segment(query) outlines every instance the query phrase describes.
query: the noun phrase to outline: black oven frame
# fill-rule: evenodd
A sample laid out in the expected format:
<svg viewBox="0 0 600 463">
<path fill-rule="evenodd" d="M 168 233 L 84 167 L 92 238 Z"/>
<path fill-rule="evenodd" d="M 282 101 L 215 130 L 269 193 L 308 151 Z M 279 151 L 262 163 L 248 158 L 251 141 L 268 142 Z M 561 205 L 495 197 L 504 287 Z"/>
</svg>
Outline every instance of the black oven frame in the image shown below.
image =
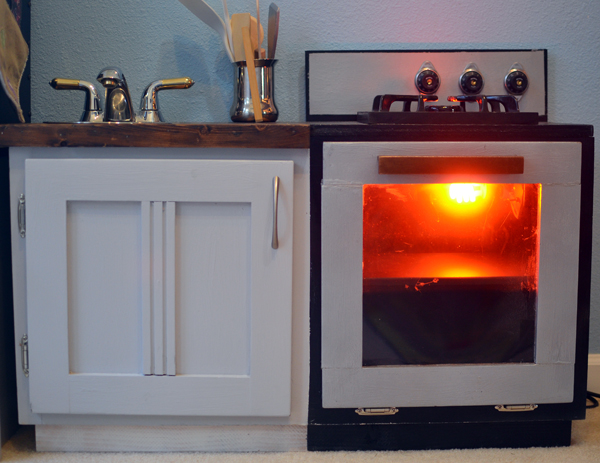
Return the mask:
<svg viewBox="0 0 600 463">
<path fill-rule="evenodd" d="M 403 450 L 501 447 L 570 446 L 572 421 L 586 418 L 586 400 L 590 297 L 592 236 L 594 148 L 593 125 L 542 124 L 533 126 L 503 125 L 365 125 L 354 123 L 312 123 L 310 154 L 310 229 L 311 251 L 310 300 L 310 373 L 308 435 L 308 449 L 313 451 L 328 450 Z M 354 409 L 326 409 L 322 408 L 321 341 L 321 182 L 323 178 L 323 143 L 337 141 L 485 141 L 580 142 L 582 157 L 579 266 L 574 402 L 562 404 L 540 404 L 535 411 L 502 413 L 492 406 L 400 408 L 397 414 L 389 416 L 359 416 Z"/>
</svg>

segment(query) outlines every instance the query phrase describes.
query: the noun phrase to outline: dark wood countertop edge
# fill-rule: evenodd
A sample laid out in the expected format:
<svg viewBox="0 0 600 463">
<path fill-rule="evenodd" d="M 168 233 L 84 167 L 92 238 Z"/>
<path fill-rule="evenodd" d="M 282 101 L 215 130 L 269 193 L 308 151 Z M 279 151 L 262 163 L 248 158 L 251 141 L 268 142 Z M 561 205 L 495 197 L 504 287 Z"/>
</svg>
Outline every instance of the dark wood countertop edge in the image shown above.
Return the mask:
<svg viewBox="0 0 600 463">
<path fill-rule="evenodd" d="M 278 123 L 262 124 L 192 124 L 92 123 L 86 124 L 32 123 L 30 124 L 14 124 L 0 125 L 0 147 L 121 147 L 216 148 L 293 148 L 309 149 L 310 144 L 310 125 Z"/>
</svg>

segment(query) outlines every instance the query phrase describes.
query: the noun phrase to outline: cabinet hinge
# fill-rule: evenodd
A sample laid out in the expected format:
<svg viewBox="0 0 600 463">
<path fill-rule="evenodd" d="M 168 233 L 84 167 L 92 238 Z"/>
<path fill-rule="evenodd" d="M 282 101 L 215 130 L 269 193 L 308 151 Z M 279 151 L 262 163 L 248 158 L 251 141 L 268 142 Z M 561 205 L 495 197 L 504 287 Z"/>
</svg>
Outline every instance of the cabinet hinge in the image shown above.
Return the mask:
<svg viewBox="0 0 600 463">
<path fill-rule="evenodd" d="M 19 233 L 22 238 L 24 238 L 26 233 L 25 207 L 25 195 L 21 194 L 19 197 L 18 214 L 18 223 Z"/>
<path fill-rule="evenodd" d="M 25 377 L 29 377 L 29 360 L 28 341 L 28 337 L 25 333 L 22 337 L 20 344 L 21 350 L 22 367 Z"/>
<path fill-rule="evenodd" d="M 354 410 L 358 415 L 365 416 L 380 416 L 393 415 L 397 413 L 398 409 L 395 407 L 389 407 L 385 408 L 361 408 Z"/>
<path fill-rule="evenodd" d="M 503 412 L 515 412 L 532 411 L 539 407 L 538 406 L 537 404 L 525 404 L 521 405 L 498 405 L 495 407 L 498 411 Z"/>
</svg>

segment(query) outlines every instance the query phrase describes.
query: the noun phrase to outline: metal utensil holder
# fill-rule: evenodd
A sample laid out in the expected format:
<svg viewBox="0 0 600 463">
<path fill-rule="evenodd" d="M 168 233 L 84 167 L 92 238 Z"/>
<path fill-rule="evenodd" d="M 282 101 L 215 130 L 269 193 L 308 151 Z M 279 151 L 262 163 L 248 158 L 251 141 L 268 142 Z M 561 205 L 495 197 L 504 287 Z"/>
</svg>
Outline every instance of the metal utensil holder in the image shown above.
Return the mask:
<svg viewBox="0 0 600 463">
<path fill-rule="evenodd" d="M 234 96 L 232 106 L 230 112 L 231 120 L 235 122 L 255 122 L 249 79 L 248 69 L 245 61 L 234 62 Z M 261 100 L 262 113 L 264 122 L 275 122 L 278 117 L 278 110 L 275 104 L 274 97 L 274 66 L 277 60 L 272 59 L 255 59 L 256 76 Z"/>
</svg>

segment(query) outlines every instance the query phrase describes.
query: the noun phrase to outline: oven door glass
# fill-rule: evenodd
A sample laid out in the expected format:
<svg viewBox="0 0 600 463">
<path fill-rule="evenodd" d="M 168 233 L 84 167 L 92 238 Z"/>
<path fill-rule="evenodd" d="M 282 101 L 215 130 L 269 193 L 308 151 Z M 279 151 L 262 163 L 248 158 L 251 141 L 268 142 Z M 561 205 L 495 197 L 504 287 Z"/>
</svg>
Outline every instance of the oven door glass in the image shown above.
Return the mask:
<svg viewBox="0 0 600 463">
<path fill-rule="evenodd" d="M 481 184 L 458 183 L 454 184 L 363 185 L 363 366 L 534 362 L 538 261 L 538 237 L 541 184 Z"/>
<path fill-rule="evenodd" d="M 566 142 L 325 142 L 323 152 L 322 212 L 321 357 L 324 408 L 357 408 L 567 403 L 573 400 L 577 302 L 581 177 L 581 144 Z M 523 157 L 523 173 L 474 172 L 380 174 L 379 156 L 437 157 L 478 156 L 494 158 L 505 156 Z"/>
</svg>

